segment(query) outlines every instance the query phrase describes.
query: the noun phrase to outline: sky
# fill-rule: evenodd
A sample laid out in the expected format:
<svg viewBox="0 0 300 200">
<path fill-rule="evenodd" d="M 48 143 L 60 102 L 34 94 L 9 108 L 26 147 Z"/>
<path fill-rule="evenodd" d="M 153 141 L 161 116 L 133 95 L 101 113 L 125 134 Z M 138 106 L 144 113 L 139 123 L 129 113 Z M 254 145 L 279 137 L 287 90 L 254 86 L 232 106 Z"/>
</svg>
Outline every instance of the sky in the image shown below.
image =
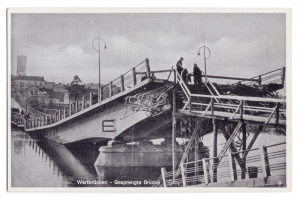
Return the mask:
<svg viewBox="0 0 300 200">
<path fill-rule="evenodd" d="M 180 57 L 184 57 L 183 66 L 192 72 L 194 62 L 197 63 L 201 70 L 204 70 L 203 48 L 200 56 L 196 54 L 199 48 L 204 45 L 203 34 L 205 38 L 205 45 L 211 50 L 211 56 L 207 60 L 207 74 L 250 78 L 263 73 L 286 66 L 286 15 L 281 13 L 267 14 L 233 14 L 175 13 L 163 14 L 158 13 L 148 14 L 135 13 L 130 14 L 104 13 L 100 14 L 12 14 L 11 48 L 12 46 L 11 58 L 12 74 L 16 74 L 17 55 L 27 55 L 27 75 L 38 76 L 44 76 L 46 81 L 53 81 L 57 83 L 70 83 L 77 74 L 84 83 L 98 83 L 98 53 L 92 48 L 92 41 L 99 36 L 105 40 L 108 49 L 103 49 L 105 43 L 101 42 L 101 85 L 114 79 L 138 64 L 146 58 L 149 58 L 151 70 L 160 70 L 169 69 L 176 64 Z"/>
</svg>

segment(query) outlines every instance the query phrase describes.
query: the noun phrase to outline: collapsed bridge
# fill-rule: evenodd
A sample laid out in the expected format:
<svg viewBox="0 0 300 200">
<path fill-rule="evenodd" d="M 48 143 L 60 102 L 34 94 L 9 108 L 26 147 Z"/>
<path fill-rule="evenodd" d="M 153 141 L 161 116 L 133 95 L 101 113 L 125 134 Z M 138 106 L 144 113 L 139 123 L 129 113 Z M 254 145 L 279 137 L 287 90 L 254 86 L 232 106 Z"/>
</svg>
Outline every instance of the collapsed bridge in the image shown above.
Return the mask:
<svg viewBox="0 0 300 200">
<path fill-rule="evenodd" d="M 147 146 L 136 148 L 137 154 L 146 149 L 148 154 L 138 165 L 149 164 L 149 160 L 154 159 L 167 160 L 163 164 L 159 161 L 153 164 L 160 166 L 172 165 L 173 169 L 188 158 L 191 145 L 196 152 L 204 134 L 212 132 L 216 133 L 219 128 L 227 141 L 222 150 L 221 156 L 225 154 L 228 149 L 235 150 L 232 142 L 239 132 L 245 132 L 247 122 L 258 124 L 254 137 L 247 148 L 243 141 L 243 150 L 250 149 L 263 128 L 267 126 L 277 127 L 281 132 L 285 133 L 286 115 L 286 100 L 278 98 L 276 91 L 284 87 L 285 67 L 253 78 L 242 78 L 205 75 L 202 80 L 203 84 L 202 88 L 195 88 L 193 84 L 185 83 L 176 70 L 169 70 L 151 71 L 148 58 L 138 65 L 116 79 L 101 87 L 97 96 L 91 93 L 79 100 L 65 107 L 53 115 L 41 115 L 37 118 L 27 120 L 24 124 L 26 132 L 42 136 L 59 143 L 66 145 L 81 142 L 88 144 L 98 143 L 105 146 L 108 141 L 112 141 L 109 145 L 109 149 L 102 148 L 102 154 L 118 151 L 123 148 L 122 152 L 132 153 L 132 147 L 125 143 L 136 142 Z M 233 85 L 224 85 L 212 83 L 210 79 L 231 79 L 240 81 Z M 160 138 L 165 138 L 165 147 L 156 147 L 146 141 Z M 178 145 L 176 141 L 177 137 L 183 137 L 189 140 L 186 145 Z M 154 76 L 165 72 L 167 79 L 158 79 Z M 163 156 L 159 158 L 148 155 L 153 155 L 153 151 L 160 152 Z M 118 163 L 105 163 L 100 162 L 104 165 L 118 165 Z M 173 74 L 174 79 L 170 82 L 169 77 Z M 125 155 L 123 163 L 129 159 Z M 127 165 L 136 165 L 131 162 Z M 105 157 L 105 161 L 110 160 Z"/>
</svg>

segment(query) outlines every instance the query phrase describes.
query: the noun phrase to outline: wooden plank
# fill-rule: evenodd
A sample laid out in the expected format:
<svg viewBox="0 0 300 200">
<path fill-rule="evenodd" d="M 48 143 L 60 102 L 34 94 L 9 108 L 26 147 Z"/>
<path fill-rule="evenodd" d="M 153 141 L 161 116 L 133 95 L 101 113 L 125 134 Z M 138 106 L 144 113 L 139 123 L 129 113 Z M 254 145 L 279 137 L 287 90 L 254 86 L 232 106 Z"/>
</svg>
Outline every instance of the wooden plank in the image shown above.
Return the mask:
<svg viewBox="0 0 300 200">
<path fill-rule="evenodd" d="M 167 80 L 168 81 L 171 75 L 171 74 L 174 70 L 173 71 L 174 66 L 173 65 L 169 73 Z M 174 73 L 175 73 L 175 72 L 174 71 Z"/>
<path fill-rule="evenodd" d="M 213 158 L 214 156 L 213 163 L 214 165 L 212 166 L 217 166 L 217 165 L 219 161 L 219 159 L 215 157 L 217 157 L 217 142 L 218 138 L 217 123 L 215 119 L 213 119 Z M 217 167 L 214 167 L 213 170 L 213 182 L 217 182 Z"/>
<path fill-rule="evenodd" d="M 187 145 L 184 153 L 181 160 L 177 171 L 175 175 L 175 179 L 180 173 L 180 164 L 185 162 L 186 159 L 189 151 L 196 137 L 198 131 L 199 131 L 201 124 L 201 120 L 199 119 L 196 123 L 195 128 L 192 135 L 189 139 L 188 145 Z"/>
<path fill-rule="evenodd" d="M 172 70 L 162 70 L 150 71 L 150 73 L 159 73 L 172 72 L 174 70 L 170 69 Z"/>
<path fill-rule="evenodd" d="M 209 75 L 205 75 L 209 78 L 222 79 L 236 80 L 245 81 L 252 81 L 257 82 L 260 80 L 258 79 L 252 79 L 246 78 L 232 77 L 221 76 Z"/>
<path fill-rule="evenodd" d="M 251 149 L 258 136 L 262 130 L 264 126 L 265 125 L 259 125 L 259 126 L 256 130 L 253 137 L 248 146 L 246 150 L 247 150 Z M 242 159 L 243 157 L 243 159 L 247 157 L 247 155 L 249 152 L 250 151 L 245 151 L 243 154 Z"/>
<path fill-rule="evenodd" d="M 281 99 L 269 98 L 257 97 L 241 96 L 234 96 L 224 95 L 220 95 L 216 97 L 219 99 L 229 99 L 238 100 L 253 101 L 268 102 L 272 102 L 277 103 L 275 102 L 284 103 L 286 102 L 286 99 Z M 210 98 L 213 96 L 209 95 L 195 94 L 191 94 L 191 96 L 197 97 Z"/>
<path fill-rule="evenodd" d="M 244 122 L 242 125 L 242 147 L 243 151 L 245 151 L 247 146 L 247 134 L 246 125 Z M 243 167 L 241 168 L 242 170 L 241 179 L 245 179 L 246 177 L 246 157 L 244 158 L 243 156 L 242 160 L 243 158 Z"/>
<path fill-rule="evenodd" d="M 233 121 L 240 121 L 240 117 L 231 119 L 232 115 L 232 113 L 228 112 L 214 111 L 214 115 L 207 114 L 203 115 L 204 111 L 194 111 L 185 114 L 190 114 L 196 116 L 210 118 L 221 119 L 225 119 L 227 118 L 232 120 Z M 257 116 L 246 114 L 244 114 L 243 117 L 244 121 L 252 121 L 256 122 L 265 123 L 267 118 L 268 117 Z M 279 124 L 286 124 L 286 120 L 282 119 L 279 119 Z M 267 123 L 270 124 L 275 124 L 275 119 L 269 119 L 271 120 Z M 188 111 L 180 111 L 180 113 L 183 113 Z"/>
<path fill-rule="evenodd" d="M 172 165 L 173 177 L 173 181 L 174 181 L 176 176 L 175 171 L 175 144 L 176 140 L 175 136 L 176 132 L 176 119 L 175 114 L 177 110 L 176 98 L 177 90 L 177 85 L 175 84 L 172 90 L 172 98 L 173 102 L 172 119 Z M 176 74 L 174 74 L 174 80 L 176 83 Z"/>
<path fill-rule="evenodd" d="M 233 132 L 230 137 L 227 141 L 225 145 L 223 147 L 221 151 L 218 156 L 221 157 L 219 156 L 224 156 L 227 150 L 230 146 L 232 142 L 240 130 L 241 126 L 242 126 L 242 122 L 239 122 Z"/>
<path fill-rule="evenodd" d="M 267 157 L 267 148 L 264 146 L 263 145 L 260 149 L 261 165 L 262 165 L 263 177 L 266 178 L 270 176 L 270 172 L 269 161 Z"/>
<path fill-rule="evenodd" d="M 242 160 L 239 154 L 238 154 L 235 152 L 239 152 L 238 151 L 235 146 L 234 143 L 231 143 L 230 148 L 232 153 L 235 153 L 234 155 L 240 166 L 241 168 L 242 166 Z M 229 140 L 230 136 L 230 134 L 226 131 L 225 127 L 221 121 L 217 121 L 219 129 L 222 131 L 224 138 L 225 136 L 226 141 Z M 223 157 L 222 156 L 219 160 L 219 164 L 220 163 Z"/>
</svg>

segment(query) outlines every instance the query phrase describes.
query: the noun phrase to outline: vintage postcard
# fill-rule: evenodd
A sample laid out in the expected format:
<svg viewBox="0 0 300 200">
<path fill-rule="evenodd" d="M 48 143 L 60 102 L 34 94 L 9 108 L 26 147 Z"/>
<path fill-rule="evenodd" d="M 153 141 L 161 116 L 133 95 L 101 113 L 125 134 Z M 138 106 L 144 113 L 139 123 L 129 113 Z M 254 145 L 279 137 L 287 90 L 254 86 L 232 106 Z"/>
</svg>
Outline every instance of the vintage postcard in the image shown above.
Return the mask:
<svg viewBox="0 0 300 200">
<path fill-rule="evenodd" d="M 8 191 L 59 191 L 164 192 L 272 191 L 279 192 L 291 191 L 291 103 L 291 10 L 286 9 L 47 9 L 7 9 L 8 90 Z"/>
</svg>

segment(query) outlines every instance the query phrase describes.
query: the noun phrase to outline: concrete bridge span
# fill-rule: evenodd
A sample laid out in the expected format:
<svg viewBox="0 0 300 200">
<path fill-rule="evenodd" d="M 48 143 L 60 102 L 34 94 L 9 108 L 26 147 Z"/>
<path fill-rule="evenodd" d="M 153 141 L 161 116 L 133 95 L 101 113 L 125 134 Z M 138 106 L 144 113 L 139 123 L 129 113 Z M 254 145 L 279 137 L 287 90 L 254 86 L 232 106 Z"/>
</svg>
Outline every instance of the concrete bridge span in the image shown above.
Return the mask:
<svg viewBox="0 0 300 200">
<path fill-rule="evenodd" d="M 135 110 L 132 106 L 125 103 L 125 97 L 134 95 L 138 93 L 161 87 L 169 83 L 168 81 L 157 81 L 150 78 L 144 80 L 131 89 L 91 106 L 65 118 L 62 113 L 61 119 L 53 123 L 47 124 L 48 119 L 43 118 L 36 122 L 32 122 L 33 126 L 27 124 L 25 130 L 30 133 L 39 134 L 49 139 L 63 144 L 67 144 L 80 141 L 103 142 L 111 140 L 117 137 L 128 142 L 132 140 L 132 130 L 134 133 L 134 140 L 148 139 L 146 140 L 162 137 L 167 133 L 157 131 L 160 133 L 158 134 L 149 134 L 165 127 L 166 123 L 165 120 L 171 122 L 171 112 L 167 111 L 162 115 L 150 118 L 147 110 Z M 134 131 L 133 126 L 137 129 Z"/>
</svg>

